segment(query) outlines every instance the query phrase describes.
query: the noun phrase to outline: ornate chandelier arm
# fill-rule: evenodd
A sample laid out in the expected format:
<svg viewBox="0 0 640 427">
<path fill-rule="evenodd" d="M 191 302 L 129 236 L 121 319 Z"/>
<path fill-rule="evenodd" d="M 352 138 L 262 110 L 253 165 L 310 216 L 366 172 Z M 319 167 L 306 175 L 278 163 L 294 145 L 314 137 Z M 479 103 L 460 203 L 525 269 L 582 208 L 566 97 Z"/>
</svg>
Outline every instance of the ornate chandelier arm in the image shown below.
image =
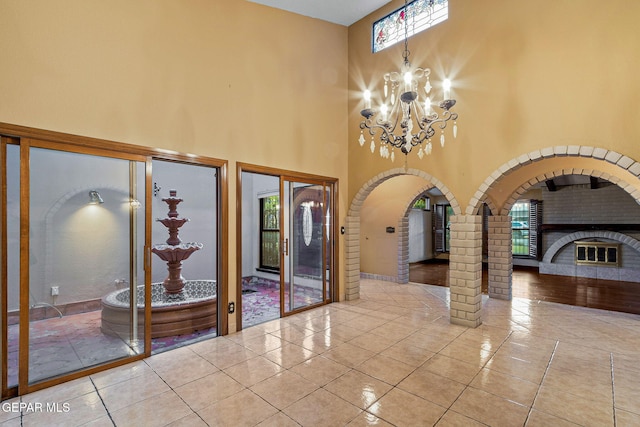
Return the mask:
<svg viewBox="0 0 640 427">
<path fill-rule="evenodd" d="M 372 137 L 376 135 L 376 131 L 380 130 L 381 133 L 379 137 L 381 143 L 393 145 L 392 146 L 398 148 L 404 143 L 404 138 L 401 136 L 397 136 L 392 133 L 395 128 L 395 124 L 392 128 L 391 125 L 387 123 L 380 123 L 370 118 L 360 123 L 360 128 L 363 130 L 367 128 L 369 133 Z"/>
</svg>

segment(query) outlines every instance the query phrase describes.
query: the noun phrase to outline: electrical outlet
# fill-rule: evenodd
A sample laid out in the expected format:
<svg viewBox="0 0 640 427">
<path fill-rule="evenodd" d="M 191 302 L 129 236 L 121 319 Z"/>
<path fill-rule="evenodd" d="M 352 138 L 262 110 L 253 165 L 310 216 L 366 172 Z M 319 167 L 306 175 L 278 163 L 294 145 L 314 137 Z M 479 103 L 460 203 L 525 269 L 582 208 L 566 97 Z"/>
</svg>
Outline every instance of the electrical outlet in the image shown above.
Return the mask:
<svg viewBox="0 0 640 427">
<path fill-rule="evenodd" d="M 52 286 L 51 289 L 51 295 L 54 296 L 58 296 L 59 294 L 59 286 Z"/>
<path fill-rule="evenodd" d="M 228 308 L 228 312 L 229 314 L 233 314 L 235 311 L 235 303 L 233 302 L 229 302 Z"/>
</svg>

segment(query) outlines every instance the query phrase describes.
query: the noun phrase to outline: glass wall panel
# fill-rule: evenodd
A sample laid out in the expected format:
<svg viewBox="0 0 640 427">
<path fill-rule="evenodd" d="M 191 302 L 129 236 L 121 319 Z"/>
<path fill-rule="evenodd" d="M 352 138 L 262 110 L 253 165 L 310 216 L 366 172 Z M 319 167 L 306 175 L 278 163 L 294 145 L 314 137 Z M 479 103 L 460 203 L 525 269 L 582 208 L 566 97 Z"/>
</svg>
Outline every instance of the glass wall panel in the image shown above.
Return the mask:
<svg viewBox="0 0 640 427">
<path fill-rule="evenodd" d="M 217 168 L 154 159 L 152 163 L 153 189 L 152 216 L 155 220 L 152 225 L 152 333 L 152 351 L 157 352 L 190 342 L 217 335 L 217 301 L 218 259 L 219 255 L 218 240 L 218 185 Z"/>
<path fill-rule="evenodd" d="M 144 349 L 144 301 L 137 289 L 144 289 L 143 253 L 144 243 L 144 163 L 112 158 L 31 147 L 30 151 L 29 216 L 29 339 L 29 384 L 142 353 Z M 141 310 L 134 309 L 137 300 Z"/>
</svg>

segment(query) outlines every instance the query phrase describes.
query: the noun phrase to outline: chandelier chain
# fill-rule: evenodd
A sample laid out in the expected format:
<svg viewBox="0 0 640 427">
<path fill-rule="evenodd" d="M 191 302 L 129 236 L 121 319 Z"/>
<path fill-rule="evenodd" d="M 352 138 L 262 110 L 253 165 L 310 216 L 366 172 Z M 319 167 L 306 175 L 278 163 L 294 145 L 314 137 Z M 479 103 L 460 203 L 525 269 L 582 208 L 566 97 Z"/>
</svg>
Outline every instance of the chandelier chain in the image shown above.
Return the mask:
<svg viewBox="0 0 640 427">
<path fill-rule="evenodd" d="M 409 64 L 409 60 L 408 60 L 410 53 L 410 52 L 408 48 L 408 9 L 407 0 L 405 0 L 404 9 L 404 50 L 403 54 L 405 66 Z"/>
</svg>

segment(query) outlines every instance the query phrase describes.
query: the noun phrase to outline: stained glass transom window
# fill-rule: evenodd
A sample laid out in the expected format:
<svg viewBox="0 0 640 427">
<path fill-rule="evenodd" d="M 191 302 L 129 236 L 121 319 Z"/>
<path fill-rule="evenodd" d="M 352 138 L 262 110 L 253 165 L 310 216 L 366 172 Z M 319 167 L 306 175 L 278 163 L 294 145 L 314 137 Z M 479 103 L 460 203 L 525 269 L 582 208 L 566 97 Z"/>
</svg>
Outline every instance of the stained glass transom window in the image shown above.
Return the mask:
<svg viewBox="0 0 640 427">
<path fill-rule="evenodd" d="M 373 53 L 378 52 L 405 39 L 405 19 L 407 20 L 408 26 L 407 36 L 409 37 L 433 26 L 448 19 L 448 0 L 415 0 L 407 4 L 405 17 L 405 7 L 400 8 L 383 18 L 375 22 L 373 26 Z"/>
</svg>

